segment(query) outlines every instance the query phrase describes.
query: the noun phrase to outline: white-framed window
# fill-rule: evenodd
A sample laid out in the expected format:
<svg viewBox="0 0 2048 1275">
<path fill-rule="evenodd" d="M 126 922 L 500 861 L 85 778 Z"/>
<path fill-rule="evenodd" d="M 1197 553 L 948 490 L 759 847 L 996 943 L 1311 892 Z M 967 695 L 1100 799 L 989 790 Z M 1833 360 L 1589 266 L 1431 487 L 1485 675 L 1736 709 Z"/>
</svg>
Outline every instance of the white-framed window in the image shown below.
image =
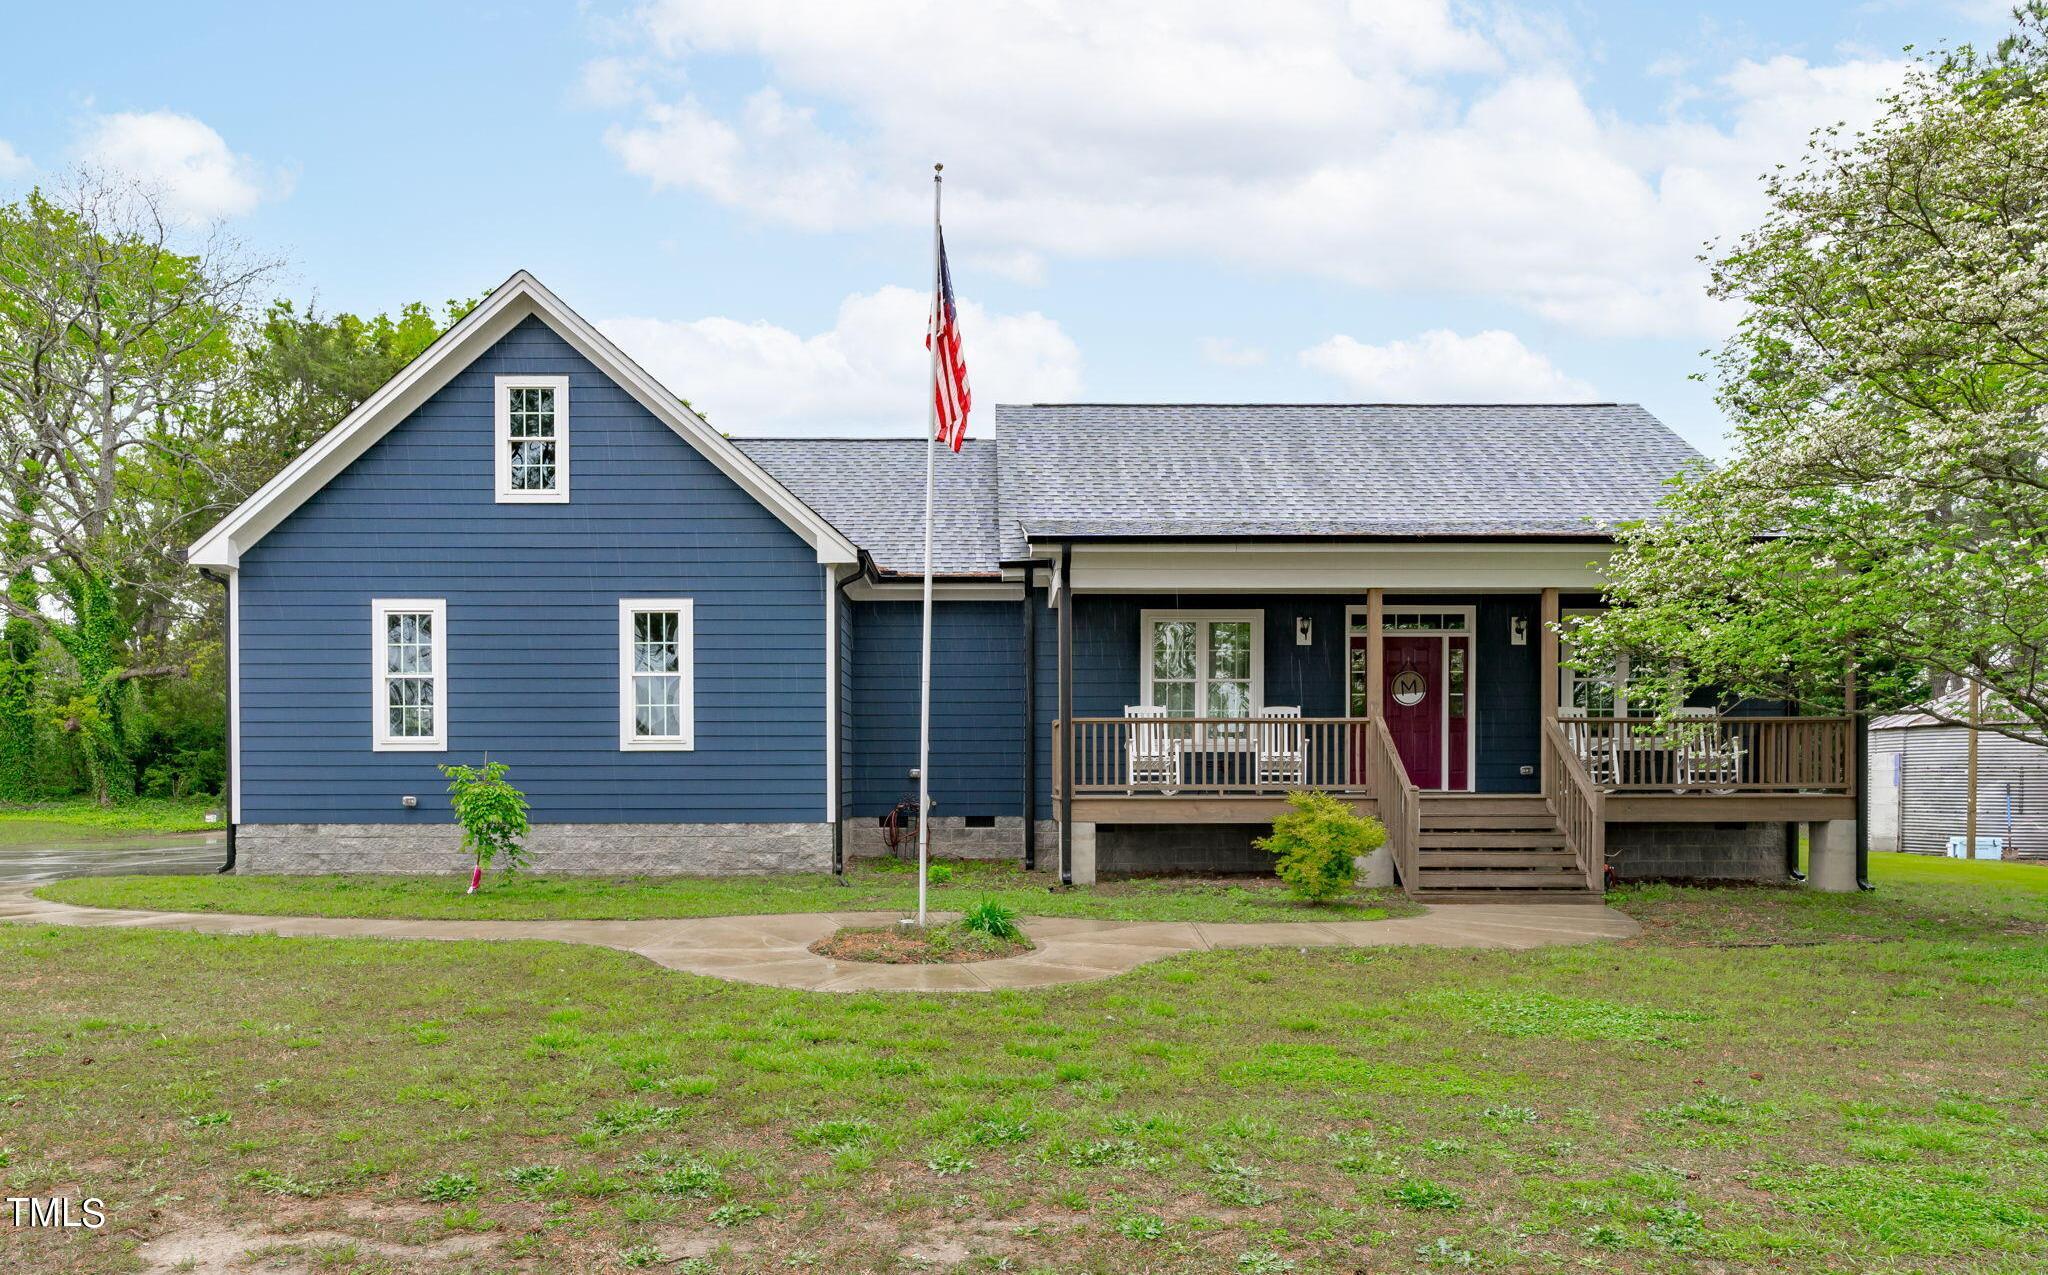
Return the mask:
<svg viewBox="0 0 2048 1275">
<path fill-rule="evenodd" d="M 441 599 L 372 599 L 371 607 L 373 691 L 372 718 L 375 751 L 440 751 L 446 748 L 447 705 L 445 600 Z"/>
<path fill-rule="evenodd" d="M 619 606 L 620 632 L 620 745 L 622 750 L 690 750 L 694 745 L 693 649 L 694 645 L 693 608 L 691 599 L 621 599 Z"/>
<path fill-rule="evenodd" d="M 1627 655 L 1619 655 L 1612 667 L 1589 672 L 1577 668 L 1570 663 L 1574 654 L 1573 645 L 1568 638 L 1560 638 L 1558 704 L 1560 711 L 1567 715 L 1597 717 L 1624 717 L 1629 715 L 1627 688 L 1628 678 Z M 1563 611 L 1561 619 L 1596 615 L 1594 610 L 1576 609 Z"/>
<path fill-rule="evenodd" d="M 499 503 L 566 503 L 569 496 L 569 397 L 567 376 L 506 376 L 495 377 L 494 435 L 496 498 Z"/>
<path fill-rule="evenodd" d="M 1140 660 L 1143 704 L 1165 709 L 1170 716 L 1243 717 L 1255 715 L 1263 698 L 1263 611 L 1231 611 L 1142 610 Z"/>
</svg>

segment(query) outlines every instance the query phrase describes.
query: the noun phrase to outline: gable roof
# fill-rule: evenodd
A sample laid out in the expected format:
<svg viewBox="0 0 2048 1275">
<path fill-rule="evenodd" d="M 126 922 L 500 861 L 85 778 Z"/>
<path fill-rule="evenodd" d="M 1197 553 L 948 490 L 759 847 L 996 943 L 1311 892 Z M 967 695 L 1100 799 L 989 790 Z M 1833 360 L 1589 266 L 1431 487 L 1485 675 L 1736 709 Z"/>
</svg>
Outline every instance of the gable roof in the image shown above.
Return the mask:
<svg viewBox="0 0 2048 1275">
<path fill-rule="evenodd" d="M 1616 521 L 1651 517 L 1668 479 L 1701 456 L 1645 410 L 1633 404 L 1520 405 L 1516 404 L 1158 405 L 1081 403 L 996 407 L 1000 554 L 1007 561 L 1024 556 L 1028 539 L 1224 537 L 1263 538 L 1459 538 L 1604 539 Z"/>
<path fill-rule="evenodd" d="M 236 569 L 241 555 L 446 384 L 453 376 L 527 317 L 538 318 L 814 548 L 821 563 L 851 563 L 859 558 L 855 546 L 838 530 L 706 422 L 528 272 L 521 269 L 330 431 L 201 537 L 187 551 L 187 561 L 198 567 Z"/>
<path fill-rule="evenodd" d="M 738 447 L 866 551 L 883 574 L 923 575 L 923 507 L 925 444 L 921 438 L 893 438 L 745 438 L 732 440 Z M 1000 576 L 996 518 L 996 443 L 970 438 L 957 456 L 940 452 L 935 465 L 933 560 L 934 576 Z"/>
</svg>

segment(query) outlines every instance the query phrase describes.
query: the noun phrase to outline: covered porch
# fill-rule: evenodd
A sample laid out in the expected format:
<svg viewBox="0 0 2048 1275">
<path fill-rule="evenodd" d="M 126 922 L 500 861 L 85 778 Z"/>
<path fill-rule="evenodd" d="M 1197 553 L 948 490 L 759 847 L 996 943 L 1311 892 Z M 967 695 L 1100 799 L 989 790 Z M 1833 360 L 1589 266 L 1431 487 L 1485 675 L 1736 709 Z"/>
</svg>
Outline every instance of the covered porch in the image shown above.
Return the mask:
<svg viewBox="0 0 2048 1275">
<path fill-rule="evenodd" d="M 1490 892 L 1525 886 L 1590 897 L 1603 890 L 1610 852 L 1625 860 L 1639 842 L 1706 858 L 1739 827 L 1751 860 L 1764 840 L 1780 855 L 1785 825 L 1851 819 L 1856 805 L 1853 720 L 1701 706 L 1663 728 L 1616 696 L 1619 679 L 1584 678 L 1565 666 L 1553 622 L 1596 597 L 1554 586 L 1458 592 L 1368 587 L 1355 593 L 1054 595 L 1058 631 L 1051 787 L 1063 863 L 1093 871 L 1100 829 L 1130 840 L 1161 825 L 1266 826 L 1296 788 L 1326 790 L 1385 822 L 1392 870 L 1407 889 L 1428 896 L 1464 886 Z"/>
</svg>

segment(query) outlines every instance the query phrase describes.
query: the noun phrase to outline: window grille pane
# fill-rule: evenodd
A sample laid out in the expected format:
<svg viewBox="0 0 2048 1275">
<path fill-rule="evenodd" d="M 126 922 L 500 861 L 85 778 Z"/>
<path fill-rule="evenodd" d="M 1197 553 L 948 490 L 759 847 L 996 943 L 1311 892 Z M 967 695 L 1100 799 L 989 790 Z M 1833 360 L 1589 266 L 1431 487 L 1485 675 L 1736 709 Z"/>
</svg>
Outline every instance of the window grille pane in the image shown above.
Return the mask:
<svg viewBox="0 0 2048 1275">
<path fill-rule="evenodd" d="M 1192 678 L 1195 674 L 1196 630 L 1193 621 L 1162 621 L 1154 625 L 1152 637 L 1153 675 L 1155 679 L 1165 678 L 1170 679 Z"/>
<path fill-rule="evenodd" d="M 555 489 L 556 445 L 552 440 L 523 442 L 515 440 L 510 443 L 510 485 L 513 490 L 528 491 L 547 491 Z"/>
<path fill-rule="evenodd" d="M 1154 691 L 1156 706 L 1165 709 L 1169 716 L 1194 717 L 1195 689 L 1193 681 L 1177 682 L 1155 682 Z"/>
<path fill-rule="evenodd" d="M 1250 678 L 1252 633 L 1250 622 L 1212 622 L 1209 633 L 1209 677 L 1216 679 L 1244 680 Z"/>
<path fill-rule="evenodd" d="M 1251 694 L 1249 681 L 1225 681 L 1212 681 L 1209 685 L 1208 707 L 1206 715 L 1213 717 L 1245 717 L 1251 715 Z"/>
<path fill-rule="evenodd" d="M 393 677 L 388 680 L 386 689 L 388 733 L 395 738 L 424 738 L 434 734 L 434 681 L 429 677 Z"/>
<path fill-rule="evenodd" d="M 680 705 L 680 677 L 672 674 L 635 675 L 633 682 L 636 734 L 643 737 L 678 737 L 682 734 Z"/>
</svg>

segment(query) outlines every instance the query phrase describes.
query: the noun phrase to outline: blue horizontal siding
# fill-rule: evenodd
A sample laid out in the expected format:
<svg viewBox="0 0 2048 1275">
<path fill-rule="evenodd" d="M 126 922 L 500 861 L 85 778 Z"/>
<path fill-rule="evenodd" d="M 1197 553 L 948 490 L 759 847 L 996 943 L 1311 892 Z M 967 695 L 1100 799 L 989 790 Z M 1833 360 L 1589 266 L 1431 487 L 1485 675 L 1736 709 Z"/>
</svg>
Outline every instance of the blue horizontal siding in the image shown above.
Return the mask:
<svg viewBox="0 0 2048 1275">
<path fill-rule="evenodd" d="M 1299 705 L 1308 716 L 1341 716 L 1347 712 L 1345 608 L 1366 604 L 1363 593 L 1355 596 L 1221 595 L 1081 595 L 1075 599 L 1073 704 L 1076 716 L 1117 716 L 1140 699 L 1140 613 L 1146 609 L 1261 610 L 1264 614 L 1264 703 Z M 1520 775 L 1520 767 L 1537 763 L 1539 718 L 1537 599 L 1536 595 L 1388 596 L 1388 604 L 1476 605 L 1475 681 L 1476 787 L 1481 792 L 1535 792 L 1537 777 Z M 1038 686 L 1034 710 L 1040 779 L 1036 804 L 1041 817 L 1052 818 L 1050 724 L 1058 715 L 1057 610 L 1043 606 L 1039 612 Z M 1525 616 L 1530 637 L 1524 647 L 1510 644 L 1510 617 Z M 1311 645 L 1296 644 L 1296 617 L 1309 617 L 1313 624 Z"/>
<path fill-rule="evenodd" d="M 1021 713 L 1023 685 L 1021 622 L 1016 602 L 951 601 L 934 604 L 931 790 L 939 817 L 1016 814 L 1022 801 Z M 913 787 L 907 776 L 917 761 L 922 607 L 918 602 L 857 602 L 849 608 L 854 625 L 851 688 L 850 816 L 880 816 Z"/>
<path fill-rule="evenodd" d="M 824 819 L 825 646 L 822 572 L 806 544 L 538 320 L 528 319 L 473 363 L 243 556 L 239 593 L 243 822 L 443 822 L 449 817 L 436 762 L 508 761 L 537 822 L 806 822 Z M 622 753 L 618 746 L 618 599 L 687 596 L 695 601 L 695 751 Z M 447 753 L 376 753 L 371 746 L 371 598 L 445 598 L 447 611 Z M 568 375 L 572 499 L 564 505 L 497 504 L 494 496 L 492 381 L 499 374 Z M 416 811 L 400 806 L 405 794 L 421 797 Z"/>
</svg>

